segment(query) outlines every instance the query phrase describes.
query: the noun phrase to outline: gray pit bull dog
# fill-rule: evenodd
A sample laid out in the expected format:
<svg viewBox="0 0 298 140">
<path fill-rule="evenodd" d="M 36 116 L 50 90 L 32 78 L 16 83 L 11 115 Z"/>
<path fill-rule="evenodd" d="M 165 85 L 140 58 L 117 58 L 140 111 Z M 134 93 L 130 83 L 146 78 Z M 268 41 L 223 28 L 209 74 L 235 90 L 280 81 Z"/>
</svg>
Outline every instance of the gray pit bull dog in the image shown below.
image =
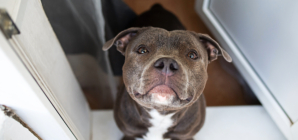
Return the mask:
<svg viewBox="0 0 298 140">
<path fill-rule="evenodd" d="M 193 136 L 202 128 L 205 118 L 205 100 L 202 93 L 208 77 L 207 72 L 207 67 L 210 62 L 217 59 L 219 55 L 229 62 L 233 61 L 228 53 L 221 48 L 217 42 L 207 35 L 184 30 L 176 30 L 170 31 L 156 27 L 144 27 L 140 28 L 136 27 L 130 28 L 121 32 L 114 38 L 110 40 L 103 46 L 103 50 L 107 50 L 114 45 L 116 46 L 118 51 L 122 53 L 125 57 L 125 62 L 123 68 L 123 78 L 125 86 L 117 95 L 114 111 L 114 115 L 117 125 L 124 134 L 123 139 L 129 139 L 142 138 L 148 140 L 160 140 L 164 139 L 181 140 L 193 139 Z M 161 9 L 161 6 L 154 6 L 158 8 Z M 159 15 L 161 15 L 161 11 L 158 11 Z M 176 22 L 170 22 L 171 25 Z"/>
</svg>

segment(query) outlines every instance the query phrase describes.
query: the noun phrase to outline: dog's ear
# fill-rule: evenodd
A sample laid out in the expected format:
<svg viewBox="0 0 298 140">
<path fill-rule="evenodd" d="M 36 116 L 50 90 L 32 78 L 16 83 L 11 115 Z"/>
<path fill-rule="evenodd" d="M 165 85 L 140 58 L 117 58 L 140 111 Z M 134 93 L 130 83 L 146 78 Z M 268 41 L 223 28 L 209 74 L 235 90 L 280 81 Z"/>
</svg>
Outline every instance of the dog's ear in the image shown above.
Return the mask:
<svg viewBox="0 0 298 140">
<path fill-rule="evenodd" d="M 228 62 L 232 62 L 232 58 L 230 56 L 226 51 L 222 49 L 220 45 L 208 35 L 204 34 L 197 34 L 197 38 L 198 37 L 200 42 L 203 44 L 206 49 L 208 53 L 208 58 L 209 62 L 213 61 L 217 59 L 217 56 L 223 56 L 224 59 Z"/>
<path fill-rule="evenodd" d="M 104 44 L 102 49 L 105 51 L 112 47 L 114 45 L 116 46 L 118 51 L 122 53 L 124 56 L 126 48 L 128 44 L 132 39 L 133 37 L 137 35 L 138 31 L 142 28 L 133 27 L 128 29 L 127 29 L 121 32 L 115 37 L 112 39 L 108 41 Z"/>
</svg>

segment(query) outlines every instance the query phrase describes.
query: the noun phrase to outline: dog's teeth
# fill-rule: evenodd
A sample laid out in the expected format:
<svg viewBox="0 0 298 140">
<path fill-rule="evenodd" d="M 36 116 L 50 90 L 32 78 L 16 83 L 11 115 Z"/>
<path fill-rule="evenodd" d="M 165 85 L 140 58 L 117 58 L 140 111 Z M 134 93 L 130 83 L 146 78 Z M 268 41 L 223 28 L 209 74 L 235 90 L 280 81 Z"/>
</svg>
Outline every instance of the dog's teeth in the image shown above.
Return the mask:
<svg viewBox="0 0 298 140">
<path fill-rule="evenodd" d="M 161 95 L 157 95 L 158 99 L 161 101 L 162 101 L 166 100 L 166 96 Z"/>
</svg>

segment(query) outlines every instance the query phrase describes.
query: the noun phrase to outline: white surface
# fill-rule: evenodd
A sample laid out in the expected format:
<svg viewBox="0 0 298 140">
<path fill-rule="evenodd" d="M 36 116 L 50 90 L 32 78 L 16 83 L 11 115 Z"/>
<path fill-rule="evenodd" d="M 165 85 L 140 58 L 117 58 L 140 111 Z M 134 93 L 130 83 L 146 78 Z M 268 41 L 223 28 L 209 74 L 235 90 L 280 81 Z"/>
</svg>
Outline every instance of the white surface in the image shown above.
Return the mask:
<svg viewBox="0 0 298 140">
<path fill-rule="evenodd" d="M 266 111 L 262 106 L 239 106 L 237 107 L 208 107 L 207 110 L 206 121 L 201 131 L 194 137 L 198 140 L 286 140 L 286 139 L 275 124 Z"/>
<path fill-rule="evenodd" d="M 11 46 L 3 48 L 3 57 L 10 57 L 0 61 L 4 63 L 0 69 L 1 75 L 1 85 L 6 87 L 0 89 L 4 91 L 0 93 L 0 103 L 8 106 L 15 110 L 26 123 L 39 135 L 44 139 L 59 139 L 63 140 L 68 139 L 90 139 L 91 130 L 90 119 L 90 109 L 75 78 L 57 39 L 42 8 L 40 0 L 21 0 L 23 1 L 15 0 L 11 2 L 0 1 L 0 5 L 13 12 L 12 18 L 16 21 L 21 34 L 13 36 L 10 42 Z M 11 67 L 4 67 L 11 64 Z M 12 51 L 12 46 L 16 52 Z M 1 44 L 4 45 L 5 39 Z M 19 54 L 17 57 L 15 53 Z"/>
<path fill-rule="evenodd" d="M 277 0 L 265 1 L 253 0 L 245 1 L 233 0 L 217 1 L 211 0 L 209 8 L 218 21 L 223 27 L 258 75 L 262 80 L 291 119 L 293 122 L 298 121 L 298 85 L 298 63 L 296 62 L 298 49 L 297 41 L 298 33 L 298 1 L 283 1 Z"/>
<path fill-rule="evenodd" d="M 19 26 L 23 23 L 21 22 L 23 19 L 23 15 L 26 9 L 28 0 L 0 0 L 0 8 L 3 8 L 7 10 L 10 15 L 10 16 L 14 21 L 16 25 L 17 23 L 17 26 Z"/>
<path fill-rule="evenodd" d="M 149 121 L 152 125 L 152 126 L 148 128 L 148 132 L 145 134 L 144 139 L 149 140 L 163 140 L 163 134 L 167 132 L 168 128 L 172 126 L 173 124 L 173 120 L 171 118 L 174 114 L 174 113 L 166 115 L 162 115 L 156 110 L 154 109 L 150 111 L 149 114 L 151 116 L 151 120 L 150 118 Z"/>
<path fill-rule="evenodd" d="M 298 122 L 295 122 L 291 127 L 292 139 L 294 140 L 298 140 Z"/>
<path fill-rule="evenodd" d="M 206 121 L 203 127 L 195 137 L 195 140 L 285 140 L 285 138 L 262 106 L 235 106 L 233 107 L 207 107 Z M 121 132 L 117 127 L 114 121 L 113 114 L 112 110 L 108 111 L 92 111 L 93 123 L 93 132 L 92 136 L 93 140 L 117 140 L 121 139 L 123 134 Z"/>
<path fill-rule="evenodd" d="M 0 8 L 2 8 L 6 9 L 9 13 L 12 19 L 15 21 L 17 17 L 19 9 L 20 9 L 20 5 L 22 0 L 0 0 Z"/>
<path fill-rule="evenodd" d="M 114 120 L 113 111 L 111 110 L 105 110 L 101 111 L 97 110 L 91 112 L 92 126 L 92 140 L 119 140 L 121 139 L 123 135 L 121 131 L 118 128 Z"/>
<path fill-rule="evenodd" d="M 230 37 L 224 29 L 211 12 L 209 8 L 209 4 L 210 0 L 196 0 L 195 8 L 197 12 L 212 32 L 218 41 L 225 49 L 231 56 L 233 58 L 233 62 L 238 69 L 242 75 L 246 80 L 262 104 L 269 114 L 273 119 L 279 128 L 288 139 L 291 139 L 291 135 L 290 128 L 292 124 L 288 117 L 274 97 L 260 78 L 255 72 L 254 70 L 237 47 L 237 46 Z"/>
<path fill-rule="evenodd" d="M 24 127 L 18 122 L 12 118 L 5 115 L 3 111 L 1 109 L 0 112 L 0 140 L 25 140 L 38 140 L 28 129 Z"/>
<path fill-rule="evenodd" d="M 12 41 L 11 41 L 16 51 L 34 78 L 58 112 L 77 139 L 84 140 L 82 139 L 89 140 L 91 131 L 90 120 L 90 109 L 78 83 L 72 71 L 64 53 L 57 39 L 45 14 L 42 8 L 41 2 L 38 0 L 31 0 L 27 2 L 20 26 L 17 26 L 22 33 L 13 37 Z"/>
<path fill-rule="evenodd" d="M 73 135 L 69 130 L 52 105 L 31 75 L 15 53 L 12 48 L 8 43 L 1 31 L 0 33 L 0 93 L 0 104 L 3 104 L 13 109 L 20 118 L 26 123 L 43 139 L 62 140 L 75 139 Z"/>
</svg>

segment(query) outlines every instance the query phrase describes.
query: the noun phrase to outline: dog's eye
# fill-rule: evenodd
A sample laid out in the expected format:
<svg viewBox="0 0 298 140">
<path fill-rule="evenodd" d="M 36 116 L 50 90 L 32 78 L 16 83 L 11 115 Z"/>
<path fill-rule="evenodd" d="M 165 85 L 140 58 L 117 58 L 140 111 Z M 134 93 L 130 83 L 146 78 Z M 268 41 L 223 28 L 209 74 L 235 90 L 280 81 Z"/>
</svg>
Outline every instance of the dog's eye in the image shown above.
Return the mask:
<svg viewBox="0 0 298 140">
<path fill-rule="evenodd" d="M 194 60 L 198 58 L 197 54 L 194 52 L 192 51 L 188 53 L 187 56 L 192 59 L 194 59 Z"/>
<path fill-rule="evenodd" d="M 140 47 L 137 52 L 140 54 L 148 53 L 149 51 L 145 48 L 147 47 Z"/>
</svg>

